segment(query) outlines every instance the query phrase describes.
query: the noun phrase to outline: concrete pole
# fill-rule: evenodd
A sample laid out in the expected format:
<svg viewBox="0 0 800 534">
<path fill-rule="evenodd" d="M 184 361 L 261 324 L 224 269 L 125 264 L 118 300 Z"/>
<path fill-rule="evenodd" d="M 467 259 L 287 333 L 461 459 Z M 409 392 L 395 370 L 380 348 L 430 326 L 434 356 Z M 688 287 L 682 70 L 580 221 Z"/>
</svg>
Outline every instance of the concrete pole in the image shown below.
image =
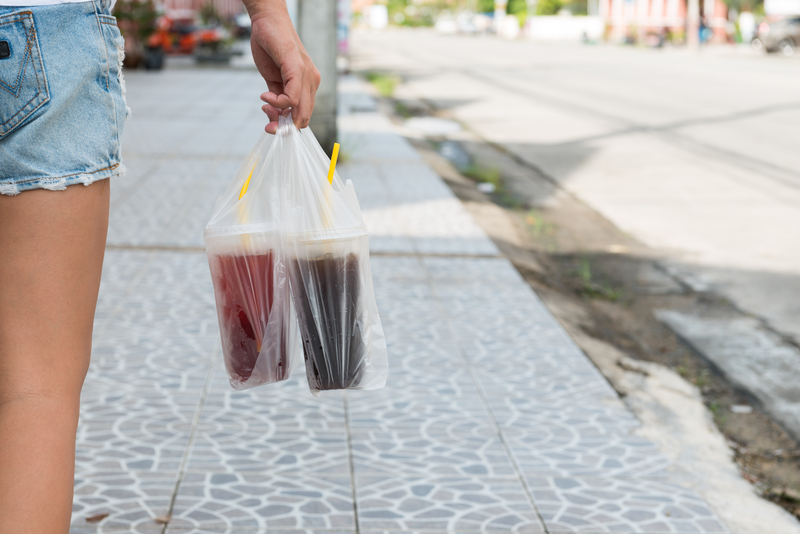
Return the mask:
<svg viewBox="0 0 800 534">
<path fill-rule="evenodd" d="M 337 48 L 336 33 L 337 27 L 336 2 L 329 0 L 298 0 L 296 28 L 303 44 L 321 75 L 321 83 L 317 92 L 314 110 L 310 123 L 310 127 L 326 153 L 331 154 L 337 133 L 336 120 L 337 86 L 337 75 L 336 62 Z"/>
<path fill-rule="evenodd" d="M 536 15 L 537 4 L 538 0 L 526 0 L 526 9 L 527 11 L 526 24 L 524 29 L 526 38 L 530 38 L 534 37 L 533 32 L 534 18 Z"/>
<path fill-rule="evenodd" d="M 506 18 L 507 0 L 495 0 L 495 5 L 494 18 L 495 28 L 498 35 L 501 35 L 503 31 L 505 18 Z"/>
<path fill-rule="evenodd" d="M 699 50 L 699 21 L 700 19 L 699 0 L 687 0 L 687 44 L 691 50 Z"/>
</svg>

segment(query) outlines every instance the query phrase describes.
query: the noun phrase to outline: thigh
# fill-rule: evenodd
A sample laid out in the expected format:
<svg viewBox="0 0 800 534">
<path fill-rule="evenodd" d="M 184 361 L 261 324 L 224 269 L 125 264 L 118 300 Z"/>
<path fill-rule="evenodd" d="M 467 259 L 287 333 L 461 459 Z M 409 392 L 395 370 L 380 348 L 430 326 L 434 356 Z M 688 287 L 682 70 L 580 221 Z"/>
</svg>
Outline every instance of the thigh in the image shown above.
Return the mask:
<svg viewBox="0 0 800 534">
<path fill-rule="evenodd" d="M 63 191 L 33 190 L 14 196 L 0 196 L 0 249 L 2 256 L 0 263 L 0 404 L 17 396 L 79 393 L 89 361 L 93 320 L 102 267 L 108 220 L 110 184 L 107 179 L 89 186 L 75 185 Z"/>
</svg>

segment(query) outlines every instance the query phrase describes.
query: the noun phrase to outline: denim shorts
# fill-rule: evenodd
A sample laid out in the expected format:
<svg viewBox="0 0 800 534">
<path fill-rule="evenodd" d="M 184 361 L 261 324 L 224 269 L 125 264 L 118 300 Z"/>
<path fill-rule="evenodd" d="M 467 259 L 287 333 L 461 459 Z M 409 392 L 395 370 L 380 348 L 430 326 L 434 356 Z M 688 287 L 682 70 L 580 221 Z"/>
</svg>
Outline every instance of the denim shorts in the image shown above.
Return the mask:
<svg viewBox="0 0 800 534">
<path fill-rule="evenodd" d="M 125 102 L 121 66 L 124 55 L 124 41 L 107 7 L 109 0 L 25 7 L 0 7 L 0 193 L 10 195 L 37 188 L 60 190 L 77 183 L 86 185 L 122 173 L 120 140 L 129 111 Z"/>
</svg>

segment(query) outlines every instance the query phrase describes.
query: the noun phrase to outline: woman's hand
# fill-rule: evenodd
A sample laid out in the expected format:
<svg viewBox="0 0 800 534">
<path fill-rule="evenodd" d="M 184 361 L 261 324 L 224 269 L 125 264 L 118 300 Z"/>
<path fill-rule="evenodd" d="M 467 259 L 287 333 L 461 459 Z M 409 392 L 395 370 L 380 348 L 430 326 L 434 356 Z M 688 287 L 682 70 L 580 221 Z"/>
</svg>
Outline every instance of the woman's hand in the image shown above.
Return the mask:
<svg viewBox="0 0 800 534">
<path fill-rule="evenodd" d="M 298 128 L 305 128 L 308 124 L 314 107 L 315 95 L 320 83 L 320 75 L 304 48 L 292 24 L 284 0 L 245 0 L 245 5 L 251 18 L 251 47 L 256 66 L 267 83 L 269 91 L 261 95 L 261 99 L 266 103 L 262 108 L 270 120 L 265 129 L 268 133 L 275 133 L 278 125 L 278 116 L 285 110 L 291 109 L 293 121 Z"/>
</svg>

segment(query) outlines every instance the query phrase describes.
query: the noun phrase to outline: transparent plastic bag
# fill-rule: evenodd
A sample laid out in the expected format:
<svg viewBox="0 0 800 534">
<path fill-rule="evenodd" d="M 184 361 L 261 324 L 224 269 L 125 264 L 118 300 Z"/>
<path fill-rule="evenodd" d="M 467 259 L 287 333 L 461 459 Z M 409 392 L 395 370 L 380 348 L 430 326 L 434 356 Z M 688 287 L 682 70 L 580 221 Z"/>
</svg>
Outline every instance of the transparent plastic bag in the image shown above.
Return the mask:
<svg viewBox="0 0 800 534">
<path fill-rule="evenodd" d="M 261 139 L 247 157 L 226 191 L 218 201 L 203 234 L 215 293 L 225 366 L 233 389 L 244 389 L 287 379 L 300 360 L 301 348 L 295 313 L 292 302 L 286 262 L 282 252 L 278 222 L 279 213 L 276 203 L 280 175 L 275 172 L 275 157 L 272 153 L 273 135 L 262 134 Z"/>
<path fill-rule="evenodd" d="M 384 387 L 388 373 L 388 356 L 385 338 L 375 300 L 369 260 L 368 236 L 352 182 L 343 183 L 335 172 L 331 184 L 327 179 L 330 161 L 309 129 L 297 130 L 289 116 L 280 117 L 273 150 L 282 156 L 279 213 L 280 233 L 301 334 L 308 381 L 312 392 L 337 389 L 376 389 Z"/>
</svg>

